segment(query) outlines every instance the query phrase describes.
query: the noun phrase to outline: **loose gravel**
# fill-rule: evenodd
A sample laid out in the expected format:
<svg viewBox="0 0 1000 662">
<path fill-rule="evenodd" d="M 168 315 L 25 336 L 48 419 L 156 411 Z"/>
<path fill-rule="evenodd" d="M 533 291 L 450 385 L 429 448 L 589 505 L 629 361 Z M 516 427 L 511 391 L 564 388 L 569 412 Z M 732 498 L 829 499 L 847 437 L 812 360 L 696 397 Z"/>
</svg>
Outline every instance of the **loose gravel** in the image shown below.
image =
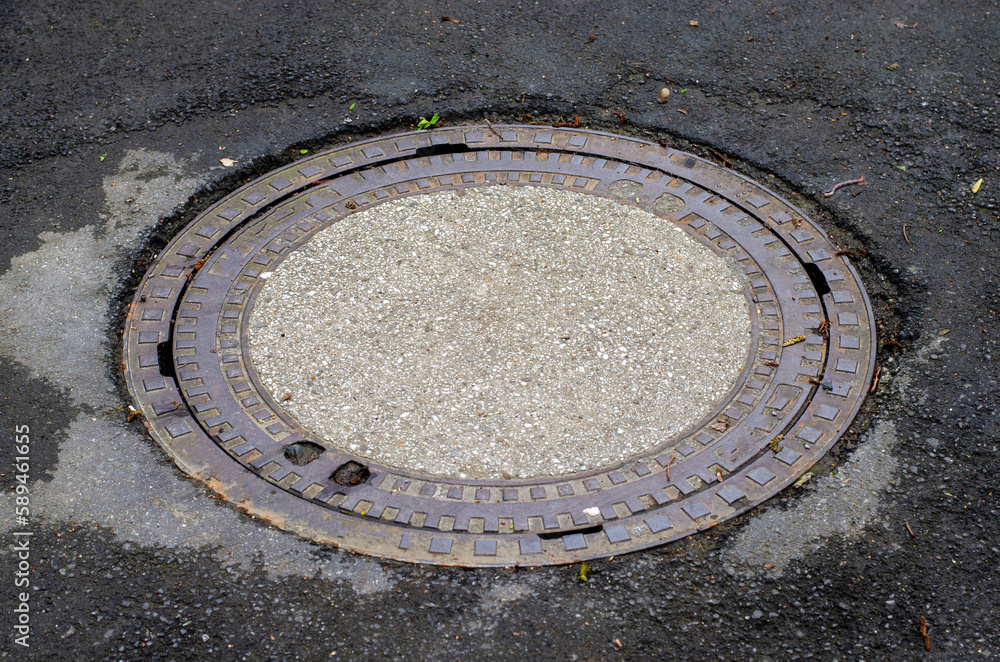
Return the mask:
<svg viewBox="0 0 1000 662">
<path fill-rule="evenodd" d="M 265 386 L 301 424 L 337 446 L 383 464 L 440 475 L 494 479 L 564 474 L 610 464 L 665 443 L 710 413 L 733 385 L 749 353 L 750 319 L 742 276 L 727 261 L 671 223 L 638 208 L 596 196 L 539 187 L 497 186 L 402 199 L 353 214 L 323 231 L 285 259 L 271 275 L 251 312 L 249 340 L 253 362 Z"/>
</svg>

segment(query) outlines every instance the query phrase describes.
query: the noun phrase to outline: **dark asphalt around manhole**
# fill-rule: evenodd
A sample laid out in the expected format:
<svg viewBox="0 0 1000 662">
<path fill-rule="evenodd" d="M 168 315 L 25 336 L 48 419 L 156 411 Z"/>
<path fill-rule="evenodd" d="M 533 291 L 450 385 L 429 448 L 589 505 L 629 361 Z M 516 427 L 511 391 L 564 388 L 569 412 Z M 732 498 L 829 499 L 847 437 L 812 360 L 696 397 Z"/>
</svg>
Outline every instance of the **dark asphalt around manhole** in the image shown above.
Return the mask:
<svg viewBox="0 0 1000 662">
<path fill-rule="evenodd" d="M 998 363 L 1000 188 L 1000 44 L 996 3 L 701 2 L 449 3 L 325 3 L 265 0 L 246 6 L 213 0 L 191 3 L 28 0 L 4 3 L 0 50 L 4 70 L 0 135 L 0 416 L 5 542 L 0 547 L 0 605 L 18 605 L 16 531 L 30 531 L 30 650 L 13 643 L 15 612 L 7 611 L 0 655 L 11 659 L 348 660 L 824 660 L 963 662 L 1000 656 L 1000 491 L 1000 393 Z M 242 513 L 178 467 L 129 410 L 122 370 L 122 319 L 153 256 L 209 206 L 245 184 L 311 153 L 409 130 L 437 112 L 444 125 L 580 123 L 579 127 L 621 133 L 695 154 L 766 185 L 811 217 L 835 246 L 850 250 L 876 313 L 878 379 L 847 432 L 807 473 L 811 479 L 718 526 L 661 546 L 589 562 L 589 581 L 581 582 L 578 566 L 470 569 L 384 560 L 316 543 Z M 17 522 L 18 454 L 11 431 L 30 425 L 30 516 Z M 867 183 L 824 196 L 836 183 L 863 175 Z M 468 189 L 470 197 L 523 185 Z M 292 456 L 304 463 L 317 450 L 301 446 Z M 271 283 L 294 263 L 286 258 Z"/>
<path fill-rule="evenodd" d="M 127 318 L 124 353 L 128 384 L 151 432 L 181 467 L 242 509 L 310 539 L 377 556 L 417 562 L 469 566 L 540 566 L 609 556 L 662 544 L 710 527 L 769 499 L 807 471 L 847 430 L 867 394 L 874 368 L 874 317 L 864 287 L 849 260 L 806 215 L 761 185 L 695 156 L 623 136 L 540 126 L 469 126 L 374 139 L 303 159 L 246 185 L 210 207 L 168 244 L 141 283 Z M 462 479 L 373 462 L 302 426 L 261 383 L 249 354 L 248 321 L 259 291 L 284 258 L 345 216 L 403 197 L 489 186 L 546 187 L 614 199 L 656 214 L 738 267 L 745 279 L 751 318 L 750 354 L 733 388 L 708 416 L 689 423 L 684 432 L 598 469 L 522 480 Z"/>
</svg>

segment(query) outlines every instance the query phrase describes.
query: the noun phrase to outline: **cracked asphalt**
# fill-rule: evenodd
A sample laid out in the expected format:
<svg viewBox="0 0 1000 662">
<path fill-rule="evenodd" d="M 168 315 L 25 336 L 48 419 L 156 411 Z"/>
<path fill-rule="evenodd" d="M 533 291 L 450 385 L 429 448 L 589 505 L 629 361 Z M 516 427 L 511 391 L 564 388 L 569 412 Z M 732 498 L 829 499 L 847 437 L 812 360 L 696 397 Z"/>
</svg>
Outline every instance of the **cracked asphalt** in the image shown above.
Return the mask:
<svg viewBox="0 0 1000 662">
<path fill-rule="evenodd" d="M 717 2 L 327 3 L 313 2 L 85 3 L 6 0 L 0 30 L 0 447 L 2 545 L 0 551 L 1 659 L 439 660 L 974 660 L 1000 657 L 1000 519 L 998 515 L 998 194 L 1000 187 L 1000 5 L 996 2 Z M 596 562 L 585 584 L 574 567 L 527 570 L 468 570 L 402 565 L 317 546 L 242 515 L 181 474 L 136 421 L 128 422 L 118 366 L 122 308 L 151 258 L 178 229 L 227 191 L 309 151 L 411 127 L 437 111 L 447 124 L 582 120 L 582 126 L 655 139 L 727 165 L 786 195 L 855 255 L 878 318 L 880 380 L 848 435 L 815 470 L 815 478 L 741 517 L 663 548 Z M 15 457 L 15 425 L 30 427 L 30 648 L 16 644 Z M 867 183 L 824 196 L 836 183 L 863 176 Z M 931 650 L 918 630 L 925 617 Z"/>
</svg>

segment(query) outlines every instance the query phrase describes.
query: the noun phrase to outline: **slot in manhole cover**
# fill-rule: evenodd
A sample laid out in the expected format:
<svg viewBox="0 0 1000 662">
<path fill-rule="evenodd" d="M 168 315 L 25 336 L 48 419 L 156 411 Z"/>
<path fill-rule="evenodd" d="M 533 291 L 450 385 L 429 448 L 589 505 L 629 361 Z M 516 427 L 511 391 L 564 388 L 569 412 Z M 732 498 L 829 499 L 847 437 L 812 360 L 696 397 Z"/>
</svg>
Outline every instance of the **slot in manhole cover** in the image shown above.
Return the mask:
<svg viewBox="0 0 1000 662">
<path fill-rule="evenodd" d="M 247 185 L 207 210 L 165 248 L 142 282 L 128 316 L 125 350 L 127 380 L 152 434 L 182 467 L 244 510 L 305 537 L 359 552 L 410 561 L 465 565 L 537 565 L 572 562 L 650 547 L 704 529 L 768 499 L 804 473 L 848 428 L 864 398 L 874 365 L 872 309 L 855 270 L 806 216 L 760 185 L 689 154 L 621 136 L 534 126 L 458 127 L 371 140 L 299 161 Z"/>
</svg>

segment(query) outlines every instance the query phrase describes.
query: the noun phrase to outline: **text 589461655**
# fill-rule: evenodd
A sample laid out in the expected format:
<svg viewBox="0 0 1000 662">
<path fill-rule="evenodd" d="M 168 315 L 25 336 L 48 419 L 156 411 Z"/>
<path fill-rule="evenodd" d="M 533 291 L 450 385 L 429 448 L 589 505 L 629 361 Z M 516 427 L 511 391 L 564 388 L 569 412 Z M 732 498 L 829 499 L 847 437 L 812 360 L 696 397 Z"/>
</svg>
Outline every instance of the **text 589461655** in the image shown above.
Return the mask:
<svg viewBox="0 0 1000 662">
<path fill-rule="evenodd" d="M 31 570 L 30 553 L 31 532 L 26 531 L 30 514 L 30 496 L 29 485 L 30 463 L 30 446 L 29 425 L 20 425 L 15 427 L 15 462 L 14 466 L 15 518 L 16 525 L 13 529 L 13 551 L 16 555 L 16 563 L 14 573 L 14 623 L 15 643 L 26 648 L 29 647 L 30 625 L 30 574 Z"/>
</svg>

